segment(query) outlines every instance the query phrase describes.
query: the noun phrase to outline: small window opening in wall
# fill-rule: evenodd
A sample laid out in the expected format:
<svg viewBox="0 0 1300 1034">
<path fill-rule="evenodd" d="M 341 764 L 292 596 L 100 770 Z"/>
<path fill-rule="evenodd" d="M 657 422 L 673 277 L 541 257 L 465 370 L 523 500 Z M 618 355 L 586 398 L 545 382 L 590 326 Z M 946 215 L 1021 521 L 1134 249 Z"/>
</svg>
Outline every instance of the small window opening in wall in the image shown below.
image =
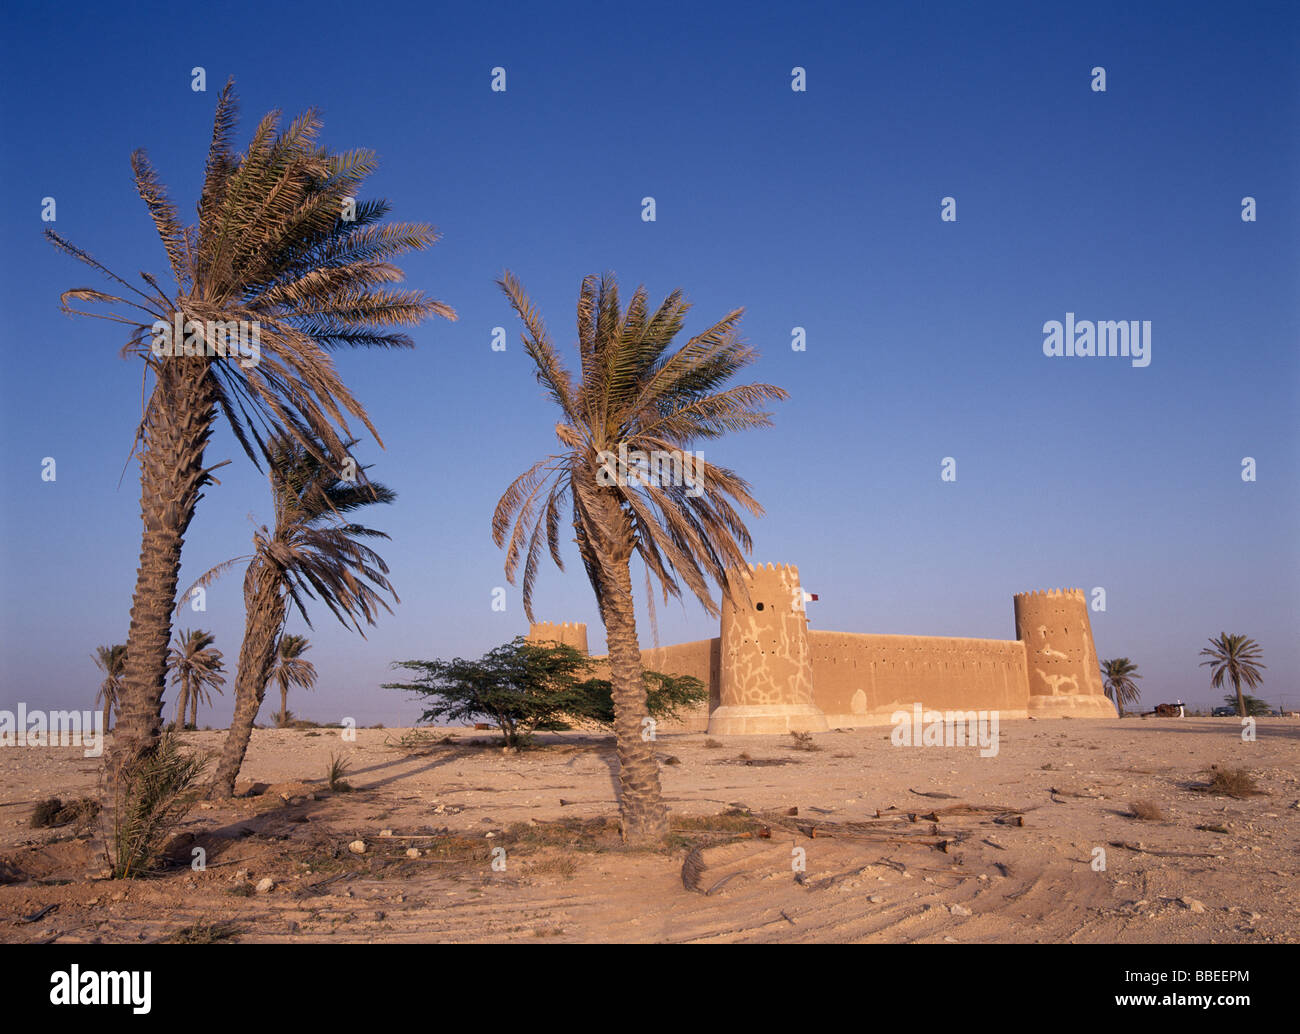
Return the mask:
<svg viewBox="0 0 1300 1034">
<path fill-rule="evenodd" d="M 756 610 L 761 611 L 764 609 L 764 605 L 761 601 L 756 604 Z"/>
</svg>

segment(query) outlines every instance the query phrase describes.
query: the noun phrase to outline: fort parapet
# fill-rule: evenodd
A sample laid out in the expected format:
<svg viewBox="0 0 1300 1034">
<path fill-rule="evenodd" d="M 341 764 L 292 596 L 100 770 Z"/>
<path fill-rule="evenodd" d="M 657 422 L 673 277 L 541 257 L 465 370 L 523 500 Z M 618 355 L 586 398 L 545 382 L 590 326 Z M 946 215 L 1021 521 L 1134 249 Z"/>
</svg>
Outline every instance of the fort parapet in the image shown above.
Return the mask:
<svg viewBox="0 0 1300 1034">
<path fill-rule="evenodd" d="M 1075 588 L 1016 594 L 1014 598 L 1015 640 L 834 632 L 809 629 L 797 566 L 751 565 L 746 575 L 748 600 L 723 599 L 719 638 L 642 650 L 644 669 L 697 677 L 709 687 L 709 703 L 665 731 L 705 731 L 713 735 L 770 734 L 888 724 L 896 710 L 910 711 L 916 703 L 933 710 L 998 710 L 1002 717 L 1117 717 L 1113 703 L 1104 695 L 1084 592 Z M 533 624 L 528 639 L 566 643 L 587 653 L 586 625 Z"/>
</svg>

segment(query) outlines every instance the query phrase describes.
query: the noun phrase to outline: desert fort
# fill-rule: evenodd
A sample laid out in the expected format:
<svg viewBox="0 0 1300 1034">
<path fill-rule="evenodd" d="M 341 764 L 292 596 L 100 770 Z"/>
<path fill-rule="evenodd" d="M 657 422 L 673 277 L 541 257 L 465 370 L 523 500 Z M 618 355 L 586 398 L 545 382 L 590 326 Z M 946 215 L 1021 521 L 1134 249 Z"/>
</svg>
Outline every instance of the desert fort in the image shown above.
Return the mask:
<svg viewBox="0 0 1300 1034">
<path fill-rule="evenodd" d="M 648 670 L 696 677 L 709 687 L 709 701 L 674 728 L 718 735 L 781 734 L 887 724 L 895 712 L 918 704 L 932 710 L 997 710 L 1003 718 L 1048 717 L 1118 717 L 1114 705 L 1104 693 L 1084 593 L 1076 588 L 1029 592 L 1014 596 L 1015 640 L 826 631 L 809 628 L 804 594 L 795 565 L 751 565 L 747 576 L 748 600 L 723 599 L 718 637 L 642 650 L 642 665 Z M 528 638 L 534 641 L 555 641 L 588 653 L 585 623 L 533 623 Z"/>
</svg>

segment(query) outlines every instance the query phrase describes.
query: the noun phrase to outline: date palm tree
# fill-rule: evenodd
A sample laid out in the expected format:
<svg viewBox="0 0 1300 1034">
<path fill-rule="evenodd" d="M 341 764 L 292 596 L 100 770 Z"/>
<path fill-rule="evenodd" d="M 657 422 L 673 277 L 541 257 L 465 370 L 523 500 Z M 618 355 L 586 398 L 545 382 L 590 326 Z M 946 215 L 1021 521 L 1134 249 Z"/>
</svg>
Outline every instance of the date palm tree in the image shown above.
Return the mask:
<svg viewBox="0 0 1300 1034">
<path fill-rule="evenodd" d="M 280 693 L 281 707 L 277 720 L 280 725 L 287 725 L 290 716 L 287 706 L 287 695 L 290 687 L 294 686 L 309 690 L 313 688 L 318 677 L 314 664 L 302 657 L 306 650 L 310 648 L 308 640 L 300 635 L 286 633 L 281 637 L 270 679 L 277 684 Z"/>
<path fill-rule="evenodd" d="M 106 825 L 160 733 L 168 650 L 183 540 L 205 486 L 215 481 L 204 454 L 220 414 L 255 464 L 267 435 L 281 429 L 342 462 L 350 419 L 380 440 L 364 408 L 340 378 L 330 351 L 353 347 L 407 348 L 414 342 L 396 328 L 414 326 L 430 316 L 456 317 L 452 309 L 419 291 L 395 289 L 404 276 L 392 259 L 431 246 L 439 236 L 429 223 L 383 222 L 390 206 L 383 200 L 359 200 L 356 195 L 377 164 L 370 150 L 332 152 L 317 143 L 322 121 L 312 109 L 282 127 L 278 111 L 265 115 L 242 153 L 232 143 L 238 113 L 231 81 L 218 99 L 195 223 L 184 224 L 143 150 L 132 155 L 135 184 L 165 250 L 172 286 L 143 271 L 140 284 L 129 282 L 53 231 L 45 231 L 51 243 L 105 277 L 116 293 L 77 287 L 61 295 L 63 311 L 123 323 L 129 334 L 123 353 L 144 359 L 144 404 L 135 444 L 141 466 L 142 539 L 132 608 L 118 733 L 105 765 L 103 813 Z M 254 328 L 260 345 L 247 356 L 227 353 L 222 326 L 239 321 Z M 166 328 L 179 326 L 186 341 L 169 341 Z M 75 302 L 106 307 L 86 313 Z"/>
<path fill-rule="evenodd" d="M 362 624 L 373 625 L 381 608 L 391 611 L 382 594 L 399 599 L 387 577 L 389 567 L 362 539 L 389 537 L 384 533 L 350 521 L 346 516 L 366 505 L 392 502 L 397 495 L 384 485 L 364 480 L 365 466 L 341 471 L 286 433 L 269 441 L 269 472 L 275 516 L 273 528 L 261 527 L 254 536 L 254 553 L 227 561 L 208 572 L 195 585 L 206 585 L 231 566 L 248 560 L 244 581 L 246 620 L 236 677 L 234 717 L 223 746 L 211 793 L 217 797 L 231 797 L 275 663 L 289 606 L 293 605 L 310 627 L 306 600 L 319 599 L 341 623 L 364 635 Z M 303 661 L 287 670 L 302 672 Z"/>
<path fill-rule="evenodd" d="M 221 691 L 225 676 L 222 652 L 215 648 L 213 634 L 202 630 L 187 630 L 179 633 L 169 652 L 169 662 L 172 684 L 179 687 L 176 718 L 176 724 L 183 728 L 187 725 L 185 711 L 188 703 L 191 713 L 191 724 L 197 726 L 197 707 L 202 697 L 211 705 L 211 689 Z"/>
<path fill-rule="evenodd" d="M 1207 658 L 1200 666 L 1211 666 L 1212 687 L 1216 689 L 1223 689 L 1226 680 L 1231 683 L 1237 698 L 1239 716 L 1245 717 L 1248 713 L 1241 686 L 1253 689 L 1263 684 L 1260 670 L 1267 668 L 1260 660 L 1261 654 L 1259 645 L 1252 639 L 1243 635 L 1223 633 L 1218 637 L 1209 639 L 1210 645 L 1199 653 Z"/>
<path fill-rule="evenodd" d="M 125 644 L 99 645 L 93 658 L 96 664 L 106 675 L 96 696 L 96 704 L 102 701 L 103 711 L 102 719 L 104 733 L 110 731 L 111 718 L 118 708 L 125 669 L 126 649 Z"/>
<path fill-rule="evenodd" d="M 1100 662 L 1105 692 L 1116 704 L 1119 717 L 1124 717 L 1124 704 L 1136 704 L 1140 699 L 1140 690 L 1135 681 L 1142 677 L 1138 672 L 1138 666 L 1127 658 L 1117 658 Z"/>
<path fill-rule="evenodd" d="M 711 616 L 720 612 L 710 594 L 710 584 L 743 599 L 743 581 L 737 576 L 752 542 L 733 501 L 754 516 L 763 513 L 744 480 L 731 471 L 686 454 L 696 442 L 771 424 L 763 403 L 788 397 L 783 389 L 767 384 L 725 385 L 758 355 L 737 336 L 742 310 L 736 310 L 680 346 L 672 347 L 690 306 L 678 289 L 652 312 L 644 288 L 638 288 L 622 309 L 614 276 L 588 277 L 582 282 L 577 309 L 580 378 L 575 381 L 563 364 L 542 320 L 516 278 L 507 271 L 499 283 L 522 322 L 524 347 L 536 367 L 536 377 L 560 411 L 555 430 L 560 450 L 536 462 L 510 485 L 497 505 L 492 522 L 493 541 L 507 549 L 505 569 L 512 584 L 523 561 L 523 608 L 532 621 L 532 592 L 543 546 L 561 569 L 560 532 L 564 511 L 569 510 L 577 546 L 606 630 L 614 706 L 623 838 L 630 843 L 654 843 L 667 833 L 667 820 L 653 744 L 645 733 L 646 697 L 633 601 L 631 561 L 636 556 L 645 566 L 647 586 L 657 583 L 665 599 L 682 597 L 682 582 Z M 662 477 L 662 468 L 649 466 L 656 459 L 679 462 L 682 477 Z"/>
</svg>

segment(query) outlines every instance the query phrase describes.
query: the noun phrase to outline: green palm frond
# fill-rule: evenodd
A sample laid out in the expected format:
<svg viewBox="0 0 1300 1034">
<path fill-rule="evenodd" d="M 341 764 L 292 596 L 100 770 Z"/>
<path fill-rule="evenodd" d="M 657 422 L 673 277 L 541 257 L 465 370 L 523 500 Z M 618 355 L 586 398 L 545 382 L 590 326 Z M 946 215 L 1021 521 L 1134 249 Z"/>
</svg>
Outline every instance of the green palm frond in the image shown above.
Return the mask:
<svg viewBox="0 0 1300 1034">
<path fill-rule="evenodd" d="M 1101 672 L 1106 695 L 1122 709 L 1126 705 L 1131 705 L 1139 702 L 1141 694 L 1135 680 L 1142 678 L 1138 671 L 1138 666 L 1126 657 L 1101 661 Z"/>
<path fill-rule="evenodd" d="M 538 312 L 515 277 L 507 271 L 498 282 L 524 326 L 523 342 L 540 382 L 561 411 L 555 433 L 561 450 L 535 463 L 510 485 L 497 504 L 492 523 L 493 542 L 506 549 L 506 575 L 513 584 L 521 569 L 524 608 L 531 621 L 533 590 L 544 549 L 559 567 L 562 517 L 567 514 L 579 552 L 598 599 L 619 565 L 635 554 L 666 600 L 688 590 L 713 616 L 719 612 L 709 587 L 716 584 L 735 596 L 745 591 L 734 573 L 743 567 L 752 542 L 739 511 L 758 516 L 762 511 L 745 481 L 729 470 L 698 458 L 699 489 L 632 471 L 624 484 L 608 484 L 610 454 L 684 454 L 701 441 L 770 425 L 766 404 L 787 398 L 786 391 L 769 384 L 728 385 L 732 378 L 755 360 L 757 353 L 739 339 L 740 309 L 674 348 L 690 307 L 680 291 L 674 291 L 652 312 L 645 288 L 638 287 L 623 307 L 613 275 L 583 279 L 577 309 L 580 377 L 566 371 Z"/>
<path fill-rule="evenodd" d="M 238 110 L 231 81 L 219 95 L 195 224 L 185 225 L 144 151 L 132 155 L 134 180 L 163 246 L 175 289 L 170 293 L 153 276 L 141 272 L 142 290 L 51 230 L 45 233 L 52 244 L 124 289 L 112 294 L 79 287 L 62 295 L 64 311 L 125 323 L 131 331 L 125 352 L 141 357 L 156 374 L 162 362 L 205 362 L 215 382 L 217 404 L 244 450 L 259 466 L 270 438 L 287 433 L 307 449 L 321 449 L 342 460 L 353 420 L 381 441 L 364 407 L 341 379 L 328 353 L 340 347 L 412 347 L 406 330 L 433 315 L 455 320 L 454 310 L 420 291 L 394 288 L 404 275 L 392 260 L 433 245 L 440 235 L 427 223 L 381 222 L 390 209 L 386 201 L 358 197 L 377 165 L 374 154 L 362 149 L 333 154 L 318 143 L 321 119 L 311 110 L 282 126 L 278 111 L 263 117 L 242 153 L 232 144 Z M 260 358 L 250 365 L 217 357 L 159 358 L 148 347 L 149 329 L 156 320 L 172 325 L 178 312 L 184 320 L 257 323 L 260 331 Z M 356 198 L 356 220 L 343 220 L 344 202 Z M 70 307 L 71 302 L 89 303 L 97 312 Z"/>
<path fill-rule="evenodd" d="M 106 674 L 96 697 L 96 702 L 115 709 L 119 703 L 124 682 L 126 662 L 126 644 L 99 645 L 93 658 L 97 666 Z"/>
</svg>

